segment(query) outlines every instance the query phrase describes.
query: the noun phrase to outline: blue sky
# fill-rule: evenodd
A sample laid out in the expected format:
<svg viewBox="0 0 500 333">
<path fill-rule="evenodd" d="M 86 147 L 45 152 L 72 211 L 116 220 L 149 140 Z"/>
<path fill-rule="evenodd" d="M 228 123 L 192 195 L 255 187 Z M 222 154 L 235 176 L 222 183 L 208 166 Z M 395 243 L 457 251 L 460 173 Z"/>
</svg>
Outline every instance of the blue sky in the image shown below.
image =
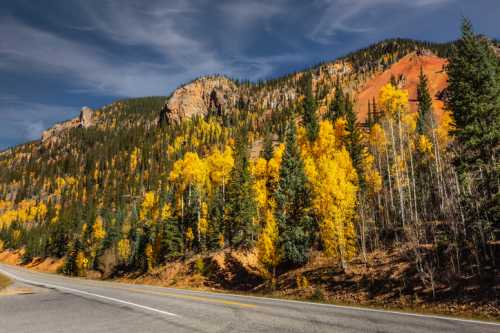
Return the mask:
<svg viewBox="0 0 500 333">
<path fill-rule="evenodd" d="M 471 18 L 476 31 L 500 39 L 500 0 L 349 0 L 251 1 L 181 0 L 177 1 L 77 0 L 1 0 L 0 5 L 0 150 L 13 145 L 39 138 L 41 131 L 56 122 L 75 117 L 83 106 L 98 107 L 120 98 L 155 95 L 167 95 L 180 84 L 202 75 L 220 73 L 233 77 L 255 80 L 273 77 L 303 68 L 318 62 L 332 59 L 385 38 L 400 37 L 437 41 L 457 39 L 461 15 Z"/>
</svg>

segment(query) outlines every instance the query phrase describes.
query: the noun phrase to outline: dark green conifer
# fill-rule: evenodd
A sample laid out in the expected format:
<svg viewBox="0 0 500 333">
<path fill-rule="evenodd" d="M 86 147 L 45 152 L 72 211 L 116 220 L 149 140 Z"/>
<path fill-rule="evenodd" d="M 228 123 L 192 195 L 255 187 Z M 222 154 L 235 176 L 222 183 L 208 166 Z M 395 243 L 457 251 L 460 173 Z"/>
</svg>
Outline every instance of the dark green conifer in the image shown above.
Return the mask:
<svg viewBox="0 0 500 333">
<path fill-rule="evenodd" d="M 432 99 L 429 92 L 428 87 L 428 81 L 427 77 L 423 72 L 422 68 L 420 69 L 419 82 L 417 88 L 418 115 L 417 124 L 417 133 L 422 134 L 427 133 L 430 128 L 432 124 L 430 117 L 432 117 Z"/>
<path fill-rule="evenodd" d="M 307 133 L 307 137 L 311 142 L 316 140 L 319 134 L 319 123 L 318 118 L 316 112 L 316 101 L 312 91 L 312 76 L 309 72 L 305 79 L 305 96 L 303 106 L 303 120 L 305 128 Z"/>
<path fill-rule="evenodd" d="M 279 242 L 280 247 L 283 254 L 283 261 L 285 265 L 299 265 L 303 264 L 307 261 L 311 242 L 312 226 L 312 219 L 310 215 L 310 191 L 307 185 L 307 180 L 302 159 L 296 139 L 296 129 L 294 121 L 292 119 L 289 123 L 286 136 L 285 149 L 280 168 L 280 178 L 278 188 L 275 195 L 277 204 L 276 211 L 276 216 L 278 223 L 280 237 Z"/>
<path fill-rule="evenodd" d="M 482 37 L 475 35 L 470 21 L 464 19 L 462 26 L 462 36 L 452 51 L 447 68 L 448 80 L 448 91 L 447 107 L 452 111 L 455 124 L 454 134 L 457 140 L 458 153 L 456 157 L 456 162 L 462 183 L 467 190 L 464 203 L 468 208 L 469 226 L 474 233 L 479 231 L 479 237 L 482 241 L 482 249 L 488 247 L 488 239 L 492 237 L 491 228 L 500 229 L 499 223 L 500 219 L 500 170 L 498 165 L 500 146 L 500 62 L 493 50 L 489 41 Z M 482 251 L 487 258 L 487 251 Z"/>
<path fill-rule="evenodd" d="M 228 200 L 227 202 L 225 218 L 227 227 L 226 234 L 228 242 L 232 246 L 241 246 L 248 247 L 252 245 L 256 237 L 256 233 L 254 220 L 256 215 L 256 206 L 249 167 L 249 160 L 248 137 L 247 130 L 243 129 L 236 146 L 235 157 L 235 165 L 231 172 L 231 178 L 228 185 L 227 196 Z"/>
<path fill-rule="evenodd" d="M 342 87 L 339 80 L 337 79 L 335 87 L 335 91 L 334 98 L 331 104 L 327 113 L 327 119 L 333 122 L 337 119 L 341 117 L 345 116 L 345 104 L 346 106 L 345 97 Z"/>
</svg>

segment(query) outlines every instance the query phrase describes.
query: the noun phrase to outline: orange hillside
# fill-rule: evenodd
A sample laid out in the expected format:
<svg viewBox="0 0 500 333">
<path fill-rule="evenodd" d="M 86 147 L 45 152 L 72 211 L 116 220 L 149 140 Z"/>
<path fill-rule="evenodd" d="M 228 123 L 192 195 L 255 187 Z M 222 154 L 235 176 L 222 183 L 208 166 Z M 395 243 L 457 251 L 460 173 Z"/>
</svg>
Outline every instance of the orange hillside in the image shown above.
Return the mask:
<svg viewBox="0 0 500 333">
<path fill-rule="evenodd" d="M 366 82 L 357 95 L 357 100 L 355 108 L 358 116 L 358 120 L 362 122 L 366 119 L 368 110 L 368 101 L 372 101 L 373 98 L 377 99 L 380 88 L 389 82 L 392 75 L 398 78 L 403 74 L 403 79 L 401 83 L 401 87 L 409 91 L 410 105 L 410 110 L 417 111 L 416 98 L 416 90 L 421 66 L 428 79 L 430 95 L 433 97 L 434 111 L 439 120 L 444 106 L 442 101 L 437 99 L 437 95 L 447 87 L 447 76 L 444 70 L 444 66 L 447 60 L 434 55 L 418 55 L 414 52 L 404 57 L 399 61 L 383 72 L 374 76 Z"/>
</svg>

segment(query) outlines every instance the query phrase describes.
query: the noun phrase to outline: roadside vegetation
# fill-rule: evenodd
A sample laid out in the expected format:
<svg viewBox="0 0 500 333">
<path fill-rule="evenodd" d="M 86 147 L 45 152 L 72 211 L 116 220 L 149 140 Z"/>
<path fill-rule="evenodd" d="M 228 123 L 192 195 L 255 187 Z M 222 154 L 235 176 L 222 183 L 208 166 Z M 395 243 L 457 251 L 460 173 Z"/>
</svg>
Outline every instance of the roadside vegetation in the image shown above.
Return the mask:
<svg viewBox="0 0 500 333">
<path fill-rule="evenodd" d="M 4 275 L 0 274 L 0 291 L 1 291 L 6 288 L 10 285 L 12 284 L 12 282 L 9 278 Z"/>
</svg>

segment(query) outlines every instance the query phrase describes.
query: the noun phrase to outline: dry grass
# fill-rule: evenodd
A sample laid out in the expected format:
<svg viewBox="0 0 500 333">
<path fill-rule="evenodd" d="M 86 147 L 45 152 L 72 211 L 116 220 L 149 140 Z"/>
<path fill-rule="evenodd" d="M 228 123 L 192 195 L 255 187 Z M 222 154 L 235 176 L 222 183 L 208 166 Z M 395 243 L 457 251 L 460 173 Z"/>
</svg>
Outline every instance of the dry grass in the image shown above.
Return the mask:
<svg viewBox="0 0 500 333">
<path fill-rule="evenodd" d="M 12 282 L 8 277 L 7 277 L 1 274 L 0 275 L 0 291 L 4 289 L 13 283 Z"/>
</svg>

